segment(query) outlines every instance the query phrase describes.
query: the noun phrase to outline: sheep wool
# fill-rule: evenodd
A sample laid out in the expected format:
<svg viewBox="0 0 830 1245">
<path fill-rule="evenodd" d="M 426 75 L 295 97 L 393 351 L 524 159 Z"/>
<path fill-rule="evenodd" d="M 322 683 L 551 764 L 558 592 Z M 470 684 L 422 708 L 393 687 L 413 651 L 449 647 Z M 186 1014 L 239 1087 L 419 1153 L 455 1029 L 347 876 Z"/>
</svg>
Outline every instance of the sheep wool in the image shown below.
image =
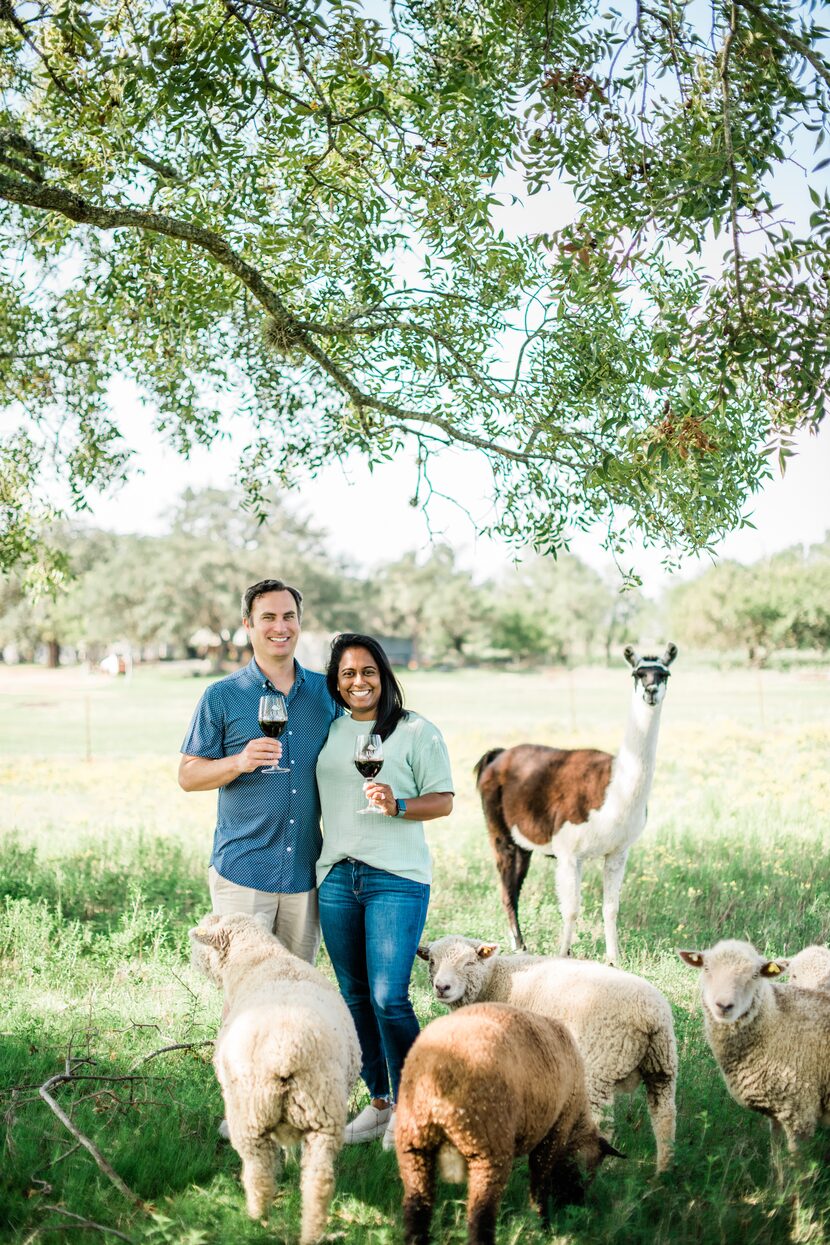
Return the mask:
<svg viewBox="0 0 830 1245">
<path fill-rule="evenodd" d="M 806 989 L 812 989 L 830 993 L 830 949 L 820 945 L 812 945 L 805 948 L 789 960 L 787 968 L 790 983 Z"/>
<path fill-rule="evenodd" d="M 706 1037 L 732 1097 L 741 1105 L 770 1117 L 774 1134 L 782 1130 L 790 1152 L 796 1151 L 800 1141 L 812 1136 L 818 1124 L 830 1125 L 830 996 L 774 980 L 786 969 L 787 961 L 765 960 L 750 943 L 724 939 L 705 951 L 679 951 L 684 962 L 701 971 L 700 984 Z"/>
<path fill-rule="evenodd" d="M 451 934 L 418 949 L 419 956 L 428 961 L 435 996 L 452 1009 L 482 1001 L 507 1003 L 562 1021 L 575 1040 L 584 1061 L 589 1102 L 598 1122 L 616 1093 L 630 1091 L 643 1081 L 657 1149 L 657 1171 L 667 1170 L 672 1160 L 676 1121 L 675 1097 L 678 1063 L 671 1008 L 665 996 L 644 978 L 592 961 L 521 954 L 501 957 L 496 944 Z"/>
<path fill-rule="evenodd" d="M 617 1153 L 600 1135 L 589 1111 L 581 1057 L 567 1029 L 557 1021 L 502 1004 L 482 1003 L 433 1021 L 420 1033 L 405 1062 L 400 1086 L 395 1137 L 398 1161 L 404 1188 L 404 1221 L 406 1245 L 427 1245 L 433 1205 L 436 1165 L 443 1176 L 459 1179 L 465 1171 L 468 1179 L 467 1220 L 469 1245 L 493 1245 L 498 1208 L 516 1156 L 528 1153 L 531 1199 L 547 1225 L 549 1200 L 566 1201 L 581 1200 L 580 1161 L 591 1175 L 606 1154 Z"/>
<path fill-rule="evenodd" d="M 190 933 L 194 965 L 224 988 L 225 1015 L 215 1048 L 214 1064 L 223 1095 L 231 1144 L 242 1160 L 242 1178 L 249 1216 L 263 1219 L 273 1199 L 283 1147 L 302 1141 L 301 1178 L 302 1208 L 301 1245 L 312 1245 L 323 1235 L 334 1186 L 334 1160 L 343 1143 L 349 1093 L 360 1069 L 359 1043 L 351 1016 L 337 989 L 317 970 L 290 952 L 255 917 L 237 914 L 228 916 L 207 915 Z"/>
</svg>

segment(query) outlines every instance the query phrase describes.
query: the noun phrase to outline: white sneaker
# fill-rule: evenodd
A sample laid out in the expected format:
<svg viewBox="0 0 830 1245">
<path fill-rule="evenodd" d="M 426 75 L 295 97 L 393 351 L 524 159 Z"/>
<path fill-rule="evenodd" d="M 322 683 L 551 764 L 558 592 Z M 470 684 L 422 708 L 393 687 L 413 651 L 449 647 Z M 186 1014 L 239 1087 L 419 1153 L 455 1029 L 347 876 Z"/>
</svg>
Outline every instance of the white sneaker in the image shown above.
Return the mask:
<svg viewBox="0 0 830 1245">
<path fill-rule="evenodd" d="M 393 1109 L 382 1139 L 382 1148 L 387 1151 L 393 1151 L 395 1148 L 395 1125 L 396 1115 Z"/>
<path fill-rule="evenodd" d="M 345 1126 L 344 1139 L 344 1144 L 358 1144 L 372 1141 L 384 1136 L 392 1114 L 391 1107 L 377 1108 L 370 1103 L 351 1121 Z"/>
</svg>

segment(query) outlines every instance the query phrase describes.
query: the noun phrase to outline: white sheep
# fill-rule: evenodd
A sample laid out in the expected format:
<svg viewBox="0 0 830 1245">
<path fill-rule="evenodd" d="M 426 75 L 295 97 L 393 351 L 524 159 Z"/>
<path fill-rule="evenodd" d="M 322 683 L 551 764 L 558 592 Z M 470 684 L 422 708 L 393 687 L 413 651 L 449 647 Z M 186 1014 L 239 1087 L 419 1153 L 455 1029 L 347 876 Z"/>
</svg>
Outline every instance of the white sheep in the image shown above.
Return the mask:
<svg viewBox="0 0 830 1245">
<path fill-rule="evenodd" d="M 569 1028 L 585 1062 L 587 1094 L 597 1121 L 616 1093 L 631 1091 L 643 1080 L 657 1148 L 657 1171 L 664 1171 L 671 1163 L 675 1135 L 677 1056 L 671 1008 L 665 997 L 644 978 L 591 961 L 521 954 L 501 957 L 496 944 L 451 934 L 418 949 L 418 956 L 428 961 L 435 996 L 451 1008 L 483 1001 L 503 1002 L 558 1019 Z"/>
<path fill-rule="evenodd" d="M 406 1058 L 399 1091 L 395 1140 L 404 1193 L 404 1224 L 406 1245 L 426 1245 L 434 1200 L 436 1166 L 446 1180 L 468 1180 L 467 1218 L 469 1243 L 489 1245 L 495 1240 L 496 1214 L 516 1156 L 528 1153 L 531 1198 L 545 1224 L 549 1224 L 548 1203 L 582 1200 L 581 1162 L 591 1176 L 605 1155 L 619 1153 L 601 1137 L 589 1110 L 582 1059 L 566 1027 L 554 1019 L 502 1004 L 482 1003 L 433 1021 L 419 1035 Z"/>
<path fill-rule="evenodd" d="M 817 1124 L 830 1124 L 830 996 L 773 980 L 785 970 L 787 961 L 767 960 L 749 943 L 726 939 L 705 951 L 678 951 L 683 961 L 701 971 L 701 993 L 706 1037 L 732 1097 L 740 1104 L 770 1117 L 774 1134 L 782 1129 L 790 1152 L 795 1152 L 800 1141 L 813 1135 Z"/>
<path fill-rule="evenodd" d="M 796 985 L 802 988 L 818 990 L 830 993 L 830 948 L 818 945 L 811 945 L 800 951 L 786 963 L 790 984 Z M 783 966 L 786 962 L 780 961 Z"/>
<path fill-rule="evenodd" d="M 338 990 L 317 970 L 290 952 L 254 916 L 206 916 L 191 932 L 194 964 L 224 988 L 225 1012 L 213 1059 L 223 1095 L 230 1141 L 242 1160 L 247 1209 L 252 1218 L 264 1218 L 272 1201 L 283 1147 L 302 1141 L 301 1180 L 302 1204 L 301 1245 L 316 1243 L 324 1231 L 334 1184 L 334 1159 L 343 1143 L 349 1093 L 360 1068 L 360 1050 L 352 1018 Z"/>
</svg>

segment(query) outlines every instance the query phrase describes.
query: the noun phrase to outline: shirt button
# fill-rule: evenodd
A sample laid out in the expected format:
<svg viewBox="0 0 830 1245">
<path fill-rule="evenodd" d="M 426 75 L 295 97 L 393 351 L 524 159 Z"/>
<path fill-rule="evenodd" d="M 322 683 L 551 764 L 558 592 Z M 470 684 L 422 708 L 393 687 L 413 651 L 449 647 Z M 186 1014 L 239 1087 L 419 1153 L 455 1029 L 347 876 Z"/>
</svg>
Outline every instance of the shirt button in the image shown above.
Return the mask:
<svg viewBox="0 0 830 1245">
<path fill-rule="evenodd" d="M 294 824 L 294 819 L 290 819 L 289 822 L 289 824 Z"/>
<path fill-rule="evenodd" d="M 290 737 L 293 733 L 290 729 L 288 733 Z"/>
<path fill-rule="evenodd" d="M 292 848 L 289 845 L 286 849 L 287 852 L 291 852 Z"/>
<path fill-rule="evenodd" d="M 291 793 L 294 794 L 298 793 L 297 792 L 296 789 L 292 789 Z"/>
</svg>

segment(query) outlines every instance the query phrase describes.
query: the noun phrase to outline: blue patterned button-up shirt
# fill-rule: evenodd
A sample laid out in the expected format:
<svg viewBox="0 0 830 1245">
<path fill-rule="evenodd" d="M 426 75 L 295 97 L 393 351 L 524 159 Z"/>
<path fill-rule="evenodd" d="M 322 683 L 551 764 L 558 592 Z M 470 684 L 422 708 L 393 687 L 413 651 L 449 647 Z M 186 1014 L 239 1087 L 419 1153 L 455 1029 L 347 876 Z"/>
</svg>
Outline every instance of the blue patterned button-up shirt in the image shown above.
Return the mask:
<svg viewBox="0 0 830 1245">
<path fill-rule="evenodd" d="M 301 893 L 315 888 L 315 863 L 321 850 L 320 807 L 315 777 L 316 762 L 333 720 L 343 712 L 329 695 L 324 675 L 303 669 L 295 660 L 295 682 L 286 697 L 289 718 L 282 737 L 282 764 L 291 772 L 264 774 L 261 769 L 243 774 L 219 789 L 217 820 L 210 862 L 222 877 L 241 886 L 273 893 Z M 213 683 L 201 697 L 181 749 L 185 755 L 216 759 L 241 752 L 250 740 L 262 734 L 258 722 L 258 701 L 265 690 L 273 690 L 254 659 L 243 669 Z"/>
</svg>

